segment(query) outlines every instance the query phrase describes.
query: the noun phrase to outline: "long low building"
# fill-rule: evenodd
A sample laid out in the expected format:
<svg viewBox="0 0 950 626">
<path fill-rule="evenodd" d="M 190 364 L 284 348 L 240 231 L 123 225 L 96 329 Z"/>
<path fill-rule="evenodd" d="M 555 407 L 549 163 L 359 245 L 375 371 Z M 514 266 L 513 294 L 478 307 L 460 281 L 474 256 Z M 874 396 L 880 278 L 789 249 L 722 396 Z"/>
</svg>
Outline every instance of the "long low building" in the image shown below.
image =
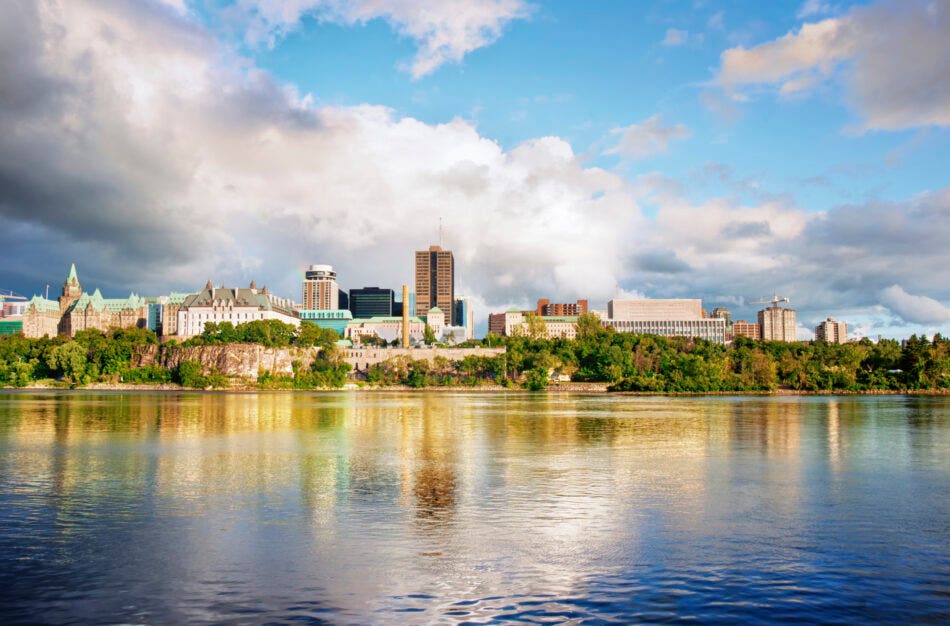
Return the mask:
<svg viewBox="0 0 950 626">
<path fill-rule="evenodd" d="M 701 299 L 626 299 L 608 301 L 607 318 L 601 321 L 603 326 L 613 328 L 617 331 L 673 337 L 693 337 L 724 344 L 726 340 L 726 320 L 722 318 L 704 318 Z"/>
</svg>

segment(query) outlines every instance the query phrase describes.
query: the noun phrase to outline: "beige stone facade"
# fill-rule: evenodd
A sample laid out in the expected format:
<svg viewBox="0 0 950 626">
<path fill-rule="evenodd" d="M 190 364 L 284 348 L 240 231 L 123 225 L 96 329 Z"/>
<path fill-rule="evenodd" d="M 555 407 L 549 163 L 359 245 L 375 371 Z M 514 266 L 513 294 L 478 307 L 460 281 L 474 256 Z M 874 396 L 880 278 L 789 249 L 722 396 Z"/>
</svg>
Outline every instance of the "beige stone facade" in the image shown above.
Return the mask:
<svg viewBox="0 0 950 626">
<path fill-rule="evenodd" d="M 112 328 L 147 327 L 148 308 L 145 299 L 133 293 L 123 299 L 104 299 L 98 289 L 91 294 L 84 292 L 76 272 L 75 265 L 72 265 L 57 302 L 36 295 L 29 303 L 23 315 L 23 332 L 26 337 L 56 336 L 58 334 L 73 336 L 80 331 L 88 329 L 96 329 L 106 331 Z"/>
</svg>

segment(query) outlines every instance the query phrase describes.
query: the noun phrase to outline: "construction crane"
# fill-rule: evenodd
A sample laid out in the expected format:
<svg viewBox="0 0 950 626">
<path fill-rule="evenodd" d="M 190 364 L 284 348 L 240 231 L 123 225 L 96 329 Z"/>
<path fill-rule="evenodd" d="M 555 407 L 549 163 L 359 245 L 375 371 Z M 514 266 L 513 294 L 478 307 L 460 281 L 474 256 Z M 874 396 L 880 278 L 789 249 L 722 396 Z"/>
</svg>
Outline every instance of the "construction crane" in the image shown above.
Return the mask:
<svg viewBox="0 0 950 626">
<path fill-rule="evenodd" d="M 760 301 L 754 301 L 749 304 L 769 304 L 772 308 L 777 307 L 780 302 L 789 303 L 790 299 L 787 297 L 779 297 L 774 291 L 771 299 L 764 299 Z"/>
</svg>

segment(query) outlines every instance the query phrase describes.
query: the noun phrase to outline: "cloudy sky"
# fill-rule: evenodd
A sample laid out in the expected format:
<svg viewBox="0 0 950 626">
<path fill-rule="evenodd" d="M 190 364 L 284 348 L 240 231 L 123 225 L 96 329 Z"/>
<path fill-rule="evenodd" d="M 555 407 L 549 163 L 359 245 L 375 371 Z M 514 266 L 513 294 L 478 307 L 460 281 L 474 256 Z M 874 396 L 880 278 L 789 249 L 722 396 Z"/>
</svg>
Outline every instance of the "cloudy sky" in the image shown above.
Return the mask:
<svg viewBox="0 0 950 626">
<path fill-rule="evenodd" d="M 0 286 L 27 295 L 58 289 L 74 260 L 84 285 L 114 296 L 195 290 L 207 282 L 244 285 L 253 279 L 297 300 L 304 265 L 333 263 L 344 289 L 366 285 L 398 286 L 411 279 L 411 252 L 437 242 L 440 217 L 445 245 L 456 253 L 457 292 L 473 296 L 479 315 L 546 297 L 567 301 L 587 297 L 598 307 L 617 296 L 696 297 L 751 320 L 761 297 L 776 291 L 798 309 L 802 334 L 827 315 L 847 320 L 855 334 L 903 337 L 915 332 L 950 332 L 950 2 L 943 0 L 814 0 L 787 2 L 683 0 L 573 2 L 513 0 L 6 0 L 0 25 L 0 227 L 4 233 Z"/>
</svg>

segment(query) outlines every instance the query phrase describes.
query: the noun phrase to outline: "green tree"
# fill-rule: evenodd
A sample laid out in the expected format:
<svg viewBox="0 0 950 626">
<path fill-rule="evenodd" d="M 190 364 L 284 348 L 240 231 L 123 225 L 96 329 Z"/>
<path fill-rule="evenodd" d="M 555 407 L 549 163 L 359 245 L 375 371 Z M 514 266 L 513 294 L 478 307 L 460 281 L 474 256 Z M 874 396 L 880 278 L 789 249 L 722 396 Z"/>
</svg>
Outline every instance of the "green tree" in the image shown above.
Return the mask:
<svg viewBox="0 0 950 626">
<path fill-rule="evenodd" d="M 436 342 L 437 339 L 433 330 L 427 323 L 424 328 L 423 340 L 426 345 L 431 345 Z"/>
<path fill-rule="evenodd" d="M 51 370 L 59 372 L 65 380 L 73 385 L 81 385 L 90 382 L 91 373 L 88 369 L 87 349 L 75 341 L 69 341 L 53 348 L 48 355 L 47 363 Z"/>
</svg>

